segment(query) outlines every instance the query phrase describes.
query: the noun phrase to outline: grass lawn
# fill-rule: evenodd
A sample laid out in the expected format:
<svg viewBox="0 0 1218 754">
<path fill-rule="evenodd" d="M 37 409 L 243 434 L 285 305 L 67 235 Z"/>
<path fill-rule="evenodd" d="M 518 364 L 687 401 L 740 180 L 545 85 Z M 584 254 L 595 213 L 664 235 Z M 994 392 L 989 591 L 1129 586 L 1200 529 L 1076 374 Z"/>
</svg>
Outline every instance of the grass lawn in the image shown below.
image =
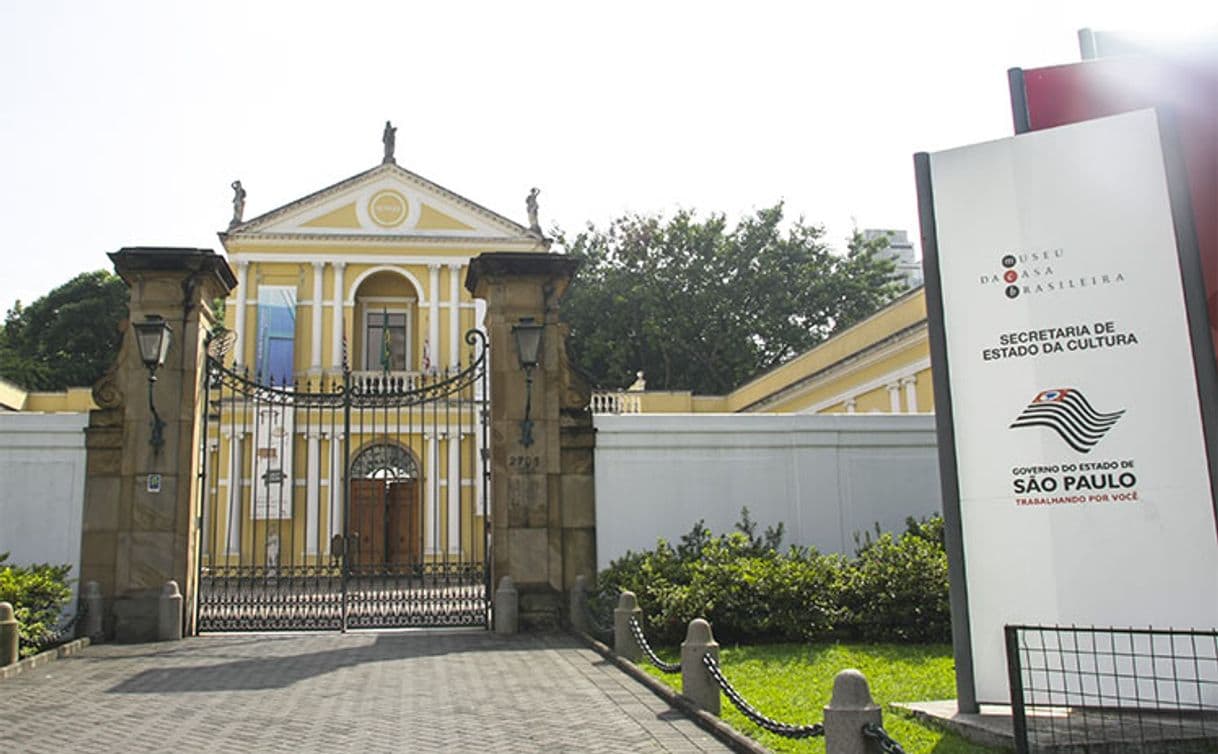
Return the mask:
<svg viewBox="0 0 1218 754">
<path fill-rule="evenodd" d="M 887 703 L 955 698 L 954 663 L 949 645 L 844 645 L 840 644 L 818 645 L 784 644 L 761 646 L 720 648 L 720 665 L 728 681 L 762 714 L 781 722 L 799 725 L 823 722 L 823 707 L 829 702 L 834 677 L 841 669 L 856 668 L 867 676 L 875 703 L 884 706 L 884 728 L 911 754 L 958 754 L 1002 751 L 974 745 L 954 735 L 922 725 L 886 708 Z M 785 739 L 762 730 L 737 711 L 724 695 L 722 699 L 722 720 L 776 752 L 825 752 L 824 738 L 799 740 Z M 678 691 L 682 688 L 679 674 L 663 674 L 644 660 L 640 667 Z M 679 661 L 675 650 L 657 652 L 667 661 Z"/>
</svg>

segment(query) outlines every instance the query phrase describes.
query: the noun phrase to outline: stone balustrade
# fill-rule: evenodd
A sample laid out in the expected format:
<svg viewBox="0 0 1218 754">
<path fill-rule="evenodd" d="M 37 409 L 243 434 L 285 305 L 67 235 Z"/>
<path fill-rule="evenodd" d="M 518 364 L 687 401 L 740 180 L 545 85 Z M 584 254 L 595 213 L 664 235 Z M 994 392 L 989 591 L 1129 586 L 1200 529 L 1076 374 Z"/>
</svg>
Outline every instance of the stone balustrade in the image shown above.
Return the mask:
<svg viewBox="0 0 1218 754">
<path fill-rule="evenodd" d="M 642 413 L 642 394 L 638 392 L 621 391 L 598 391 L 593 393 L 591 399 L 591 409 L 594 414 L 635 414 Z"/>
</svg>

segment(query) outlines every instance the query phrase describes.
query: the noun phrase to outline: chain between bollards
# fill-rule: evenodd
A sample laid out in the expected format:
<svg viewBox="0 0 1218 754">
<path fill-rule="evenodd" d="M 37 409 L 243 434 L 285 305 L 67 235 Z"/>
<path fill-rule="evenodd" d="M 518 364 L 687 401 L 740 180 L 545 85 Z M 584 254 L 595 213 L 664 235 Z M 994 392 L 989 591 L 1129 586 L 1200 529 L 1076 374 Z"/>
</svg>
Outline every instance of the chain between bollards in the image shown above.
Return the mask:
<svg viewBox="0 0 1218 754">
<path fill-rule="evenodd" d="M 639 620 L 632 616 L 629 622 L 630 629 L 639 647 L 652 665 L 663 672 L 673 674 L 681 672 L 681 664 L 664 662 L 653 650 L 646 638 Z"/>
<path fill-rule="evenodd" d="M 868 739 L 877 741 L 881 748 L 883 754 L 907 754 L 900 744 L 891 738 L 881 725 L 868 723 L 863 726 L 862 731 L 863 736 Z"/>
<path fill-rule="evenodd" d="M 718 717 L 721 691 L 748 720 L 770 733 L 792 739 L 824 737 L 828 754 L 861 754 L 874 751 L 876 745 L 885 754 L 905 754 L 904 749 L 882 728 L 882 710 L 871 698 L 868 682 L 861 672 L 852 669 L 840 671 L 835 678 L 832 697 L 824 709 L 824 722 L 805 725 L 787 724 L 768 717 L 752 706 L 726 678 L 718 661 L 719 646 L 714 640 L 709 624 L 703 618 L 691 621 L 681 652 L 681 663 L 668 663 L 659 658 L 652 649 L 642 629 L 641 610 L 633 593 L 622 592 L 615 615 L 615 643 L 618 654 L 626 659 L 637 662 L 645 656 L 656 667 L 666 673 L 681 672 L 684 695 L 698 709 Z"/>
<path fill-rule="evenodd" d="M 702 661 L 709 673 L 736 708 L 747 718 L 765 730 L 780 736 L 796 739 L 819 737 L 824 735 L 825 729 L 822 724 L 796 725 L 776 721 L 764 715 L 751 705 L 743 697 L 730 683 L 723 674 L 716 660 L 709 653 L 704 655 Z"/>
</svg>

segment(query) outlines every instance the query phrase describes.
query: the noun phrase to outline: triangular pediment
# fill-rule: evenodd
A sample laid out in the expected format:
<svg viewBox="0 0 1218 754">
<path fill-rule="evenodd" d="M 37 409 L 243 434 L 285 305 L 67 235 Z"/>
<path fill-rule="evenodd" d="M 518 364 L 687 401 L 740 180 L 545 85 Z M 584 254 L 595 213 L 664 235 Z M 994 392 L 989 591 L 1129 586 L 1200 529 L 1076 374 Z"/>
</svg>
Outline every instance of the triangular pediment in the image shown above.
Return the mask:
<svg viewBox="0 0 1218 754">
<path fill-rule="evenodd" d="M 235 226 L 220 235 L 226 239 L 266 237 L 314 237 L 323 236 L 399 239 L 542 240 L 527 228 L 509 219 L 394 164 L 389 162 Z"/>
</svg>

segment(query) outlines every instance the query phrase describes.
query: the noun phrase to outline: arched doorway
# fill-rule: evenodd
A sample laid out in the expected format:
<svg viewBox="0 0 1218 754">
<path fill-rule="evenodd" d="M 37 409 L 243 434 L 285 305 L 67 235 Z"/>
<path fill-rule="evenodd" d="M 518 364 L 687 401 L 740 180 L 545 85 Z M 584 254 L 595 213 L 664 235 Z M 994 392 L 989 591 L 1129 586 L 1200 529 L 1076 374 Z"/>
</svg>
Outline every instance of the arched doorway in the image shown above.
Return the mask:
<svg viewBox="0 0 1218 754">
<path fill-rule="evenodd" d="M 419 483 L 419 465 L 410 451 L 394 443 L 381 442 L 367 446 L 358 453 L 352 462 L 348 477 L 350 483 L 348 567 L 355 576 L 364 573 L 385 573 L 388 568 L 398 572 L 422 564 L 422 528 Z"/>
</svg>

